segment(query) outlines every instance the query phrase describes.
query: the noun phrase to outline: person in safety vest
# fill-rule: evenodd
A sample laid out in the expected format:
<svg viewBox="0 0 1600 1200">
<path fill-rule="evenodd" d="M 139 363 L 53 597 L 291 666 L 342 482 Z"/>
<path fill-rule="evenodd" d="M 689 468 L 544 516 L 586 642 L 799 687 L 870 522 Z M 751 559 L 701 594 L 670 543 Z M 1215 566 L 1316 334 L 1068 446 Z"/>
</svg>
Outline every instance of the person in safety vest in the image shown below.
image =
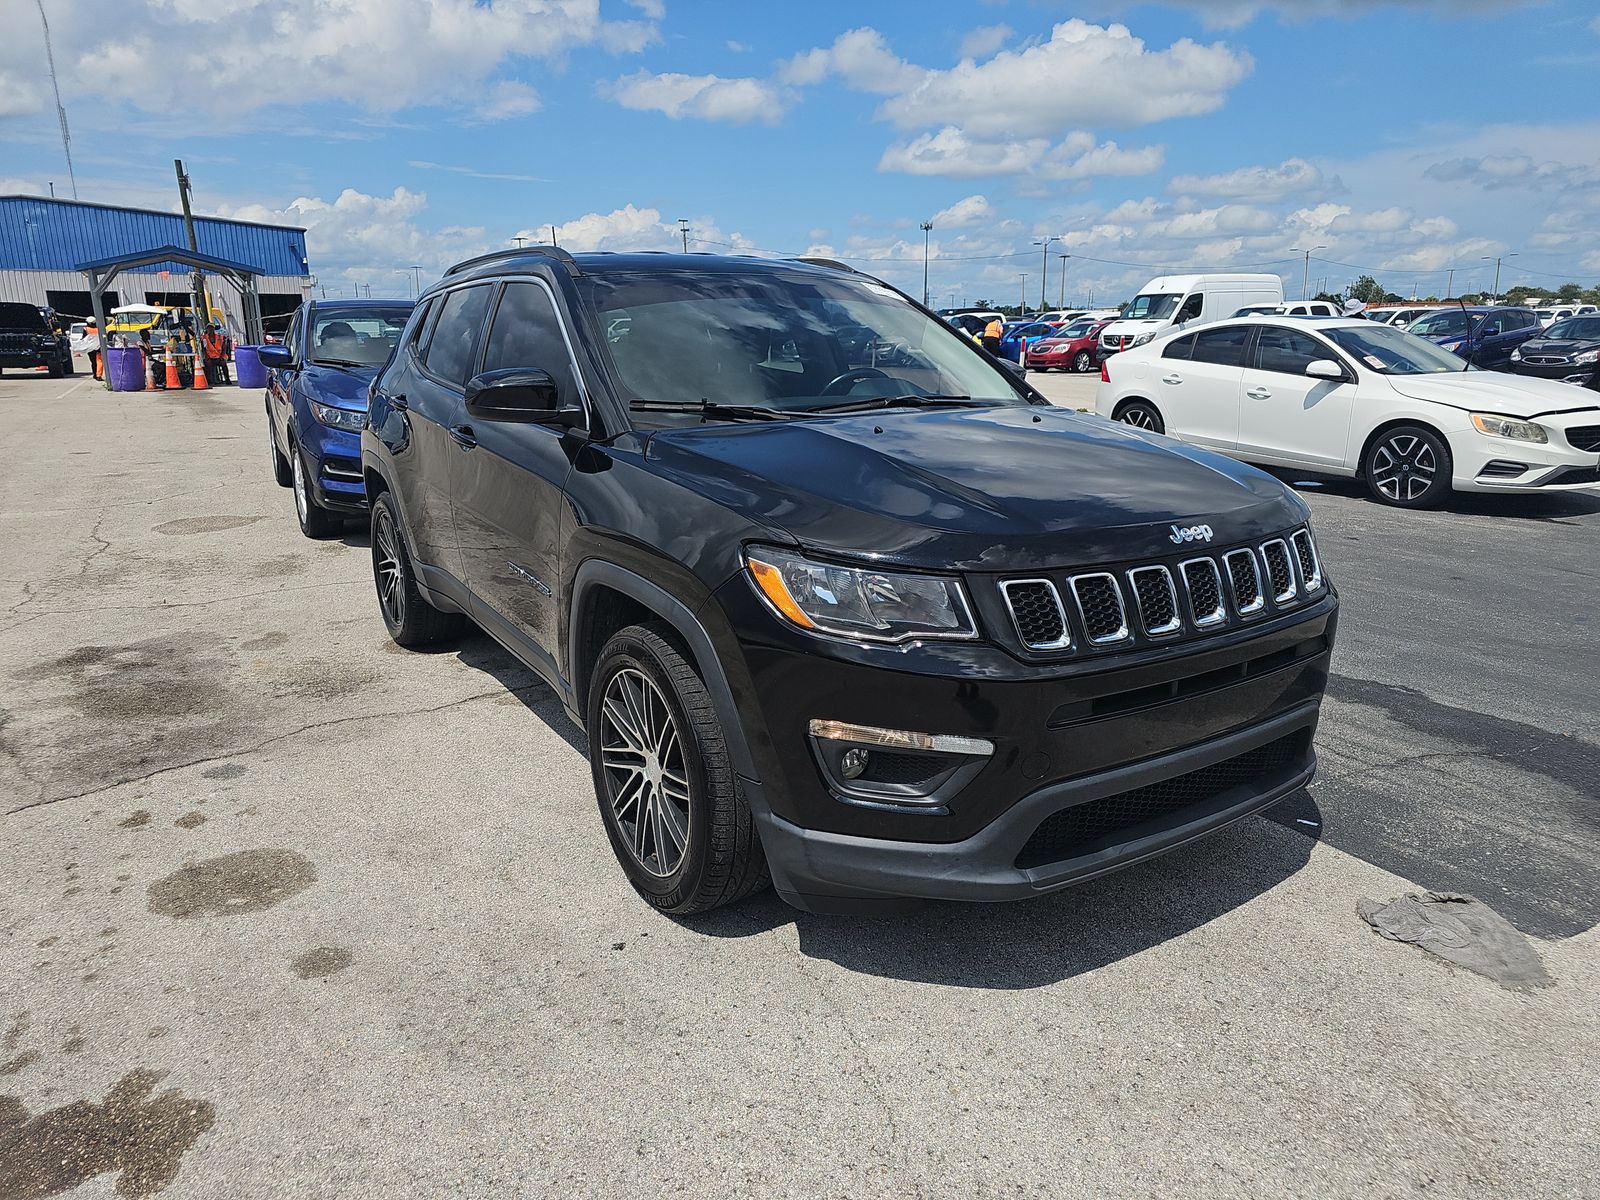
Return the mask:
<svg viewBox="0 0 1600 1200">
<path fill-rule="evenodd" d="M 213 323 L 202 337 L 202 348 L 207 381 L 214 385 L 228 381 L 224 339 L 219 325 Z"/>
<path fill-rule="evenodd" d="M 999 355 L 1001 342 L 1003 335 L 1003 322 L 997 317 L 988 322 L 983 331 L 982 344 L 991 354 Z"/>
</svg>

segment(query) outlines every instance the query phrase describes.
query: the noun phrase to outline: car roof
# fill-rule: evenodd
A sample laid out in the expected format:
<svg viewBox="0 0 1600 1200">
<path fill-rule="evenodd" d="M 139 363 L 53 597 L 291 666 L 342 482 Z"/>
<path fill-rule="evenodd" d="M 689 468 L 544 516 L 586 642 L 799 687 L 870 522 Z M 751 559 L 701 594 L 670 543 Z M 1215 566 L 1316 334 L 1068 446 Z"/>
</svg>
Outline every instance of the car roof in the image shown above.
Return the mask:
<svg viewBox="0 0 1600 1200">
<path fill-rule="evenodd" d="M 381 298 L 363 299 L 341 298 L 339 299 L 317 299 L 310 302 L 319 310 L 330 310 L 353 309 L 368 310 L 379 307 L 414 308 L 417 301 L 400 298 Z"/>
</svg>

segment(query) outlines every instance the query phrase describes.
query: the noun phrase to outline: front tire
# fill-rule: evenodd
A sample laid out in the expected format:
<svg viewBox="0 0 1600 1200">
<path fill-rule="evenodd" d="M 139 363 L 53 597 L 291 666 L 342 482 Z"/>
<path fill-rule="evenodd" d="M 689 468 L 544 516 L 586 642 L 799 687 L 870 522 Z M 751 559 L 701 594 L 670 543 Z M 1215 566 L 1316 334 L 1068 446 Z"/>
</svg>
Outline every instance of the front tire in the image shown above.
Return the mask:
<svg viewBox="0 0 1600 1200">
<path fill-rule="evenodd" d="M 461 614 L 443 612 L 428 602 L 419 589 L 404 538 L 397 507 L 390 493 L 386 491 L 379 494 L 372 506 L 371 552 L 375 584 L 381 615 L 391 637 L 397 644 L 408 647 L 428 646 L 454 637 L 463 629 L 464 619 Z"/>
<path fill-rule="evenodd" d="M 304 535 L 313 539 L 323 539 L 342 531 L 344 526 L 343 519 L 329 512 L 318 504 L 312 491 L 303 453 L 298 446 L 291 444 L 291 484 L 293 491 L 298 522 Z"/>
<path fill-rule="evenodd" d="M 1453 461 L 1448 445 L 1440 435 L 1422 425 L 1402 425 L 1383 431 L 1367 449 L 1362 466 L 1369 494 L 1381 503 L 1401 508 L 1426 509 L 1440 506 L 1452 490 Z"/>
<path fill-rule="evenodd" d="M 1159 411 L 1147 401 L 1137 400 L 1123 404 L 1116 412 L 1113 419 L 1157 434 L 1165 434 L 1164 421 Z"/>
<path fill-rule="evenodd" d="M 721 728 L 704 682 L 666 636 L 669 627 L 654 623 L 622 629 L 607 642 L 591 675 L 586 705 L 592 772 L 603 823 L 619 863 L 636 890 L 655 908 L 675 916 L 703 912 L 741 900 L 770 881 L 752 814 L 739 786 Z"/>
<path fill-rule="evenodd" d="M 278 446 L 271 416 L 269 411 L 268 418 L 269 451 L 274 480 L 280 487 L 291 487 L 293 483 L 292 467 Z"/>
<path fill-rule="evenodd" d="M 1072 364 L 1072 370 L 1077 373 L 1088 373 L 1093 367 L 1092 355 L 1086 350 L 1081 350 L 1074 357 Z"/>
</svg>

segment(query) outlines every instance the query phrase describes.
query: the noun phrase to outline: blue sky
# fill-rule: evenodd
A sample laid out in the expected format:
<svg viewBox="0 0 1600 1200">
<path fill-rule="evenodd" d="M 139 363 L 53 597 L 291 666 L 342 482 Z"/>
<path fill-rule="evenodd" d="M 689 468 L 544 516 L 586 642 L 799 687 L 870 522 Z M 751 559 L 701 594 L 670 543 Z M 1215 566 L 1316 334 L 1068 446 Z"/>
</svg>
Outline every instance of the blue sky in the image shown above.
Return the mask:
<svg viewBox="0 0 1600 1200">
<path fill-rule="evenodd" d="M 1172 0 L 1168 3 L 902 2 L 761 5 L 665 0 L 47 0 L 82 199 L 174 206 L 170 159 L 187 160 L 201 211 L 307 225 L 313 270 L 328 288 L 408 293 L 413 262 L 430 278 L 454 260 L 550 226 L 571 249 L 668 248 L 687 217 L 693 249 L 832 254 L 920 291 L 923 220 L 932 220 L 930 277 L 935 300 L 1011 299 L 1025 285 L 1038 301 L 1041 236 L 1054 235 L 1047 299 L 1060 300 L 1060 252 L 1072 253 L 1067 299 L 1118 301 L 1159 270 L 1198 267 L 1280 270 L 1297 295 L 1304 249 L 1316 246 L 1309 273 L 1336 290 L 1364 271 L 1403 294 L 1441 292 L 1453 266 L 1457 291 L 1489 286 L 1490 256 L 1511 254 L 1502 283 L 1600 278 L 1599 11 L 1591 0 Z M 38 24 L 25 11 L 0 52 L 0 191 L 67 190 Z M 189 70 L 203 47 L 216 70 L 199 111 L 177 102 L 174 46 Z"/>
</svg>

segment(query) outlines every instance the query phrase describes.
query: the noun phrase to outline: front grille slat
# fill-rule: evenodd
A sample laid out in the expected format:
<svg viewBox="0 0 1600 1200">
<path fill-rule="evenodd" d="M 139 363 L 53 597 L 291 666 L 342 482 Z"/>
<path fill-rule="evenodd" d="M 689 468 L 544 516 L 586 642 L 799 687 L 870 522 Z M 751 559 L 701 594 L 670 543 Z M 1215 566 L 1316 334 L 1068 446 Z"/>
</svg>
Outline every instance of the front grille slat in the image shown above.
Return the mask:
<svg viewBox="0 0 1600 1200">
<path fill-rule="evenodd" d="M 1575 448 L 1581 451 L 1590 452 L 1600 451 L 1600 425 L 1574 427 L 1567 430 L 1567 441 Z"/>
<path fill-rule="evenodd" d="M 1209 558 L 1196 558 L 1179 565 L 1189 599 L 1192 619 L 1198 628 L 1206 628 L 1217 625 L 1226 620 L 1227 614 L 1223 598 L 1220 574 L 1216 562 Z"/>
<path fill-rule="evenodd" d="M 1048 579 L 1024 579 L 1002 582 L 1001 589 L 1021 640 L 1029 649 L 1040 651 L 1065 649 L 1071 645 L 1070 631 L 1056 585 Z"/>
<path fill-rule="evenodd" d="M 1070 807 L 1045 818 L 1019 852 L 1014 865 L 1026 869 L 1064 861 L 1107 848 L 1136 826 L 1183 816 L 1184 810 L 1214 802 L 1232 789 L 1274 780 L 1305 753 L 1306 735 L 1300 731 L 1225 760 L 1169 779 Z"/>
<path fill-rule="evenodd" d="M 1122 641 L 1130 635 L 1120 589 L 1115 577 L 1107 573 L 1092 573 L 1073 577 L 1070 582 L 1087 637 L 1092 644 L 1104 645 Z"/>
<path fill-rule="evenodd" d="M 1145 634 L 1152 636 L 1163 636 L 1178 632 L 1182 623 L 1178 611 L 1176 593 L 1170 572 L 1163 566 L 1151 566 L 1132 569 L 1128 574 Z"/>
<path fill-rule="evenodd" d="M 1295 532 L 1290 539 L 1300 571 L 1300 579 L 1307 593 L 1313 593 L 1322 587 L 1322 573 L 1320 563 L 1309 532 L 1303 529 Z"/>
<path fill-rule="evenodd" d="M 1224 557 L 1233 597 L 1235 611 L 1242 616 L 1247 616 L 1262 610 L 1265 605 L 1260 569 L 1253 551 L 1247 548 L 1228 552 Z"/>
<path fill-rule="evenodd" d="M 1278 606 L 1288 603 L 1296 597 L 1298 590 L 1288 547 L 1282 539 L 1275 539 L 1261 545 L 1262 558 L 1266 565 L 1273 600 Z"/>
</svg>

